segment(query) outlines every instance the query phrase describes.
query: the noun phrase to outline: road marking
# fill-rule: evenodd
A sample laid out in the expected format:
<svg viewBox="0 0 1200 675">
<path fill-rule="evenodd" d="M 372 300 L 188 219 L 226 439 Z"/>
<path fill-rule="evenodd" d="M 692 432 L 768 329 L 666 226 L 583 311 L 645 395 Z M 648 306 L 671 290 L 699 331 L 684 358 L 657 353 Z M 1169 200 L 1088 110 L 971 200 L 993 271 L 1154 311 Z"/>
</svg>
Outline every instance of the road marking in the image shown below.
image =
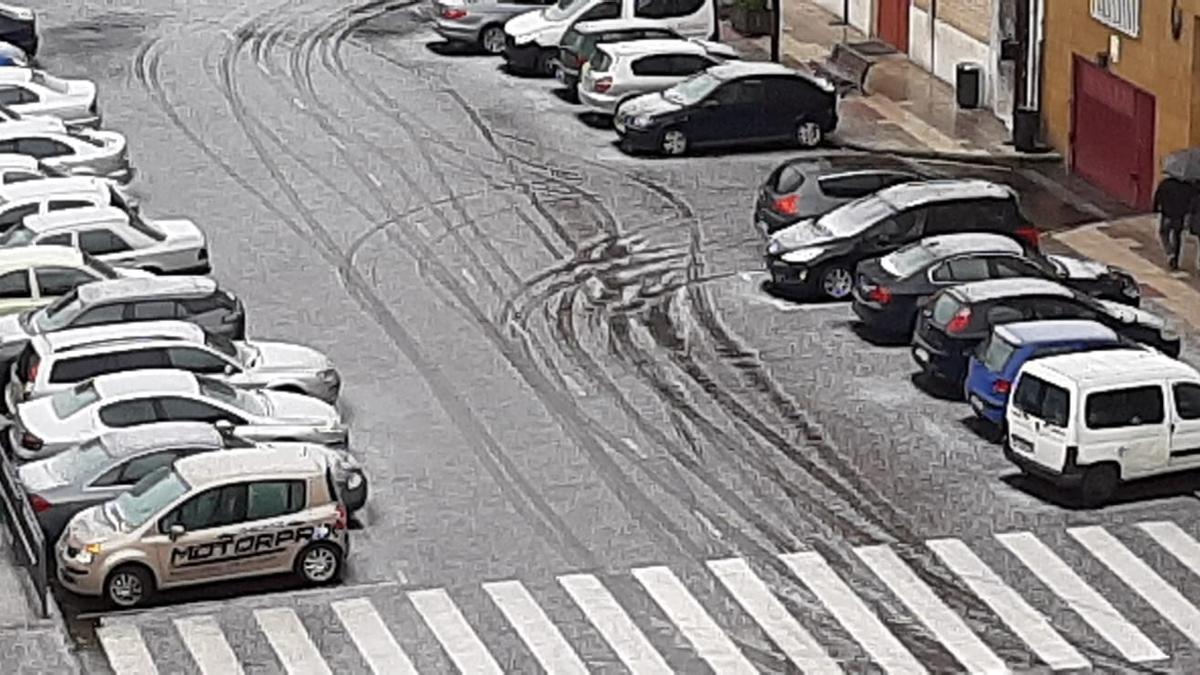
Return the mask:
<svg viewBox="0 0 1200 675">
<path fill-rule="evenodd" d="M 172 622 L 200 671 L 205 674 L 240 674 L 244 672 L 237 657 L 229 645 L 221 628 L 214 617 L 210 615 L 202 615 L 176 619 Z"/>
<path fill-rule="evenodd" d="M 823 604 L 850 635 L 855 639 L 880 667 L 889 672 L 909 674 L 923 674 L 927 672 L 904 646 L 890 632 L 879 619 L 841 579 L 819 554 L 812 552 L 782 554 L 780 558 Z"/>
<path fill-rule="evenodd" d="M 1041 660 L 1055 670 L 1090 668 L 1091 662 L 1083 656 L 1052 627 L 1046 617 L 1033 608 L 997 575 L 962 541 L 955 539 L 928 540 L 927 545 L 948 568 L 962 580 L 975 595 L 982 599 L 997 616 L 1038 655 Z"/>
<path fill-rule="evenodd" d="M 736 646 L 680 581 L 668 568 L 660 566 L 633 569 L 632 574 L 646 590 L 702 658 L 710 665 L 715 673 L 757 674 L 758 672 L 740 652 Z"/>
<path fill-rule="evenodd" d="M 116 623 L 97 627 L 96 633 L 104 652 L 115 675 L 157 675 L 158 672 L 139 630 L 135 625 L 126 623 Z"/>
<path fill-rule="evenodd" d="M 468 269 L 462 267 L 461 272 L 462 276 L 466 279 L 468 283 L 474 287 L 478 287 L 478 284 L 474 277 L 471 274 Z"/>
<path fill-rule="evenodd" d="M 794 664 L 804 673 L 841 673 L 842 671 L 810 634 L 787 610 L 769 588 L 744 560 L 737 558 L 708 561 L 707 566 L 735 599 Z"/>
<path fill-rule="evenodd" d="M 518 580 L 483 584 L 483 587 L 528 647 L 533 655 L 548 673 L 575 673 L 587 675 L 587 668 L 525 587 Z"/>
<path fill-rule="evenodd" d="M 302 110 L 306 110 L 307 108 L 305 104 L 297 97 L 293 97 L 292 101 L 295 106 Z M 336 144 L 341 143 L 336 139 L 330 139 Z"/>
<path fill-rule="evenodd" d="M 331 602 L 330 606 L 344 626 L 371 670 L 376 674 L 393 673 L 408 675 L 416 675 L 417 671 L 412 662 L 399 645 L 369 599 L 365 597 Z"/>
<path fill-rule="evenodd" d="M 408 597 L 456 666 L 462 673 L 503 675 L 503 672 L 486 647 L 475 633 L 447 592 L 441 589 L 408 592 Z"/>
<path fill-rule="evenodd" d="M 562 374 L 561 376 L 564 382 L 576 397 L 586 397 L 588 394 L 586 390 L 573 378 L 566 374 Z"/>
<path fill-rule="evenodd" d="M 1147 564 L 1136 556 L 1122 543 L 1106 530 L 1098 526 L 1089 526 L 1068 529 L 1068 533 L 1128 586 L 1136 592 L 1161 615 L 1176 627 L 1196 645 L 1200 645 L 1200 611 L 1175 588 L 1168 583 Z"/>
<path fill-rule="evenodd" d="M 1173 556 L 1196 574 L 1200 576 L 1200 544 L 1173 522 L 1159 521 L 1141 523 L 1137 525 Z"/>
<path fill-rule="evenodd" d="M 417 229 L 420 235 L 425 238 L 430 238 L 430 234 L 427 228 L 419 221 L 415 221 L 414 224 L 415 229 Z"/>
<path fill-rule="evenodd" d="M 287 672 L 292 675 L 332 675 L 331 671 L 297 615 L 292 609 L 284 607 L 255 610 L 253 613 L 261 629 Z"/>
<path fill-rule="evenodd" d="M 559 582 L 629 671 L 640 675 L 673 675 L 673 671 L 627 614 L 597 578 L 589 574 L 573 574 L 558 577 Z"/>
<path fill-rule="evenodd" d="M 971 673 L 1007 673 L 1009 668 L 970 629 L 896 553 L 885 544 L 855 548 L 855 554 L 913 613 L 964 667 Z"/>
<path fill-rule="evenodd" d="M 265 75 L 271 75 L 271 73 L 265 62 L 261 60 L 257 60 L 256 64 L 259 70 Z"/>
<path fill-rule="evenodd" d="M 1144 662 L 1165 659 L 1166 655 L 1146 636 L 1127 620 L 1102 596 L 1088 585 L 1058 556 L 1031 533 L 1027 532 L 995 534 L 996 539 L 1014 555 L 1057 596 L 1065 602 L 1102 637 L 1116 648 L 1126 659 L 1136 662 Z"/>
<path fill-rule="evenodd" d="M 409 580 L 406 574 L 403 569 L 396 569 L 396 576 L 401 585 L 405 586 L 409 585 Z"/>
<path fill-rule="evenodd" d="M 368 172 L 366 175 L 371 182 L 378 188 L 382 188 L 383 186 L 380 180 L 375 174 Z"/>
</svg>

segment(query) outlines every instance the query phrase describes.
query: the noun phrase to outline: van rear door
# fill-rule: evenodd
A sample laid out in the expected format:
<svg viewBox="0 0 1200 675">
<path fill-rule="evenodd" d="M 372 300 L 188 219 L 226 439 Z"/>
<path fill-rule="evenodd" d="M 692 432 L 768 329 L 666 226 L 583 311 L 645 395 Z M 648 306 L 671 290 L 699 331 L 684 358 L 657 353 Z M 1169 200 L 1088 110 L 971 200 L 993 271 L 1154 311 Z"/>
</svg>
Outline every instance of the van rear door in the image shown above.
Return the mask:
<svg viewBox="0 0 1200 675">
<path fill-rule="evenodd" d="M 1006 417 L 1009 425 L 1008 441 L 1013 451 L 1055 471 L 1063 472 L 1066 462 L 1066 449 L 1070 443 L 1068 432 L 1074 403 L 1070 392 L 1063 387 L 1022 371 L 1018 376 Z"/>
</svg>

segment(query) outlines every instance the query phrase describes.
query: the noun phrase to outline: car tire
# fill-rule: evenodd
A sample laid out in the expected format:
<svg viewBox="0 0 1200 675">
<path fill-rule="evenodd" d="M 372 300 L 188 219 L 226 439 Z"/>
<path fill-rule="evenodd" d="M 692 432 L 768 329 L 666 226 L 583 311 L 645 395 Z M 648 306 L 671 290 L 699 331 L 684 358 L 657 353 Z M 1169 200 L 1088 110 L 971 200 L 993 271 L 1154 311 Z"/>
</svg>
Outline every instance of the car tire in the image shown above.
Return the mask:
<svg viewBox="0 0 1200 675">
<path fill-rule="evenodd" d="M 134 564 L 124 564 L 111 571 L 105 579 L 103 589 L 105 601 L 112 606 L 121 609 L 130 609 L 145 605 L 155 593 L 155 585 L 153 577 L 149 570 L 142 565 Z"/>
<path fill-rule="evenodd" d="M 1087 469 L 1079 486 L 1078 496 L 1080 505 L 1086 508 L 1094 508 L 1104 505 L 1113 495 L 1121 482 L 1119 470 L 1114 464 L 1101 464 Z"/>
<path fill-rule="evenodd" d="M 496 24 L 492 24 L 483 28 L 479 35 L 478 42 L 478 47 L 485 53 L 491 55 L 499 55 L 503 53 L 505 45 L 505 33 L 502 25 Z"/>
<path fill-rule="evenodd" d="M 808 120 L 801 120 L 797 123 L 794 135 L 794 139 L 797 145 L 802 148 L 815 148 L 821 145 L 824 140 L 824 132 L 820 125 L 815 122 Z"/>
<path fill-rule="evenodd" d="M 819 291 L 824 298 L 839 301 L 845 300 L 850 297 L 853 287 L 853 274 L 847 266 L 841 263 L 833 263 L 821 269 L 817 277 Z"/>
<path fill-rule="evenodd" d="M 534 67 L 534 74 L 543 77 L 554 77 L 554 69 L 552 61 L 554 56 L 554 52 L 550 50 L 542 50 L 537 56 Z"/>
<path fill-rule="evenodd" d="M 685 132 L 681 129 L 677 127 L 670 127 L 663 131 L 659 140 L 659 149 L 662 155 L 673 157 L 677 157 L 685 155 L 689 148 L 689 140 Z"/>
<path fill-rule="evenodd" d="M 300 581 L 309 586 L 320 586 L 336 582 L 341 577 L 344 565 L 343 553 L 340 548 L 330 542 L 312 542 L 297 555 L 294 565 L 294 573 Z"/>
</svg>

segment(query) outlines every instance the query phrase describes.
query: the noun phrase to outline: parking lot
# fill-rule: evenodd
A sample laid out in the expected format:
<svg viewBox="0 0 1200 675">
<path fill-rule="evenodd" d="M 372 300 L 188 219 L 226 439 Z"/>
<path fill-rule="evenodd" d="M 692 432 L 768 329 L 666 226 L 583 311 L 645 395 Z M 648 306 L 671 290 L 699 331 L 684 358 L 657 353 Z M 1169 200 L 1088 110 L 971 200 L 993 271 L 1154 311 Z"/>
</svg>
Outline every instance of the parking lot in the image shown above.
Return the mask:
<svg viewBox="0 0 1200 675">
<path fill-rule="evenodd" d="M 414 6 L 310 1 L 257 5 L 225 1 L 180 7 L 162 0 L 137 3 L 91 2 L 44 10 L 42 66 L 59 75 L 92 78 L 99 87 L 104 126 L 127 134 L 144 213 L 192 217 L 208 234 L 214 277 L 246 302 L 250 337 L 301 342 L 329 355 L 345 382 L 339 407 L 351 426 L 351 450 L 370 472 L 371 500 L 355 524 L 345 582 L 316 592 L 255 580 L 165 594 L 159 608 L 119 615 L 63 592 L 59 598 L 86 665 L 101 673 L 143 653 L 102 650 L 95 632 L 140 639 L 159 672 L 201 671 L 177 619 L 215 622 L 246 671 L 290 672 L 268 617 L 297 617 L 332 672 L 357 672 L 374 663 L 348 645 L 381 638 L 346 618 L 366 597 L 420 672 L 485 671 L 490 657 L 506 672 L 549 670 L 517 626 L 555 625 L 591 671 L 624 673 L 611 641 L 593 619 L 606 587 L 675 672 L 707 672 L 713 663 L 677 618 L 692 611 L 670 579 L 689 589 L 758 671 L 786 672 L 796 653 L 749 607 L 723 594 L 743 563 L 753 567 L 835 660 L 850 670 L 910 652 L 931 672 L 955 671 L 973 653 L 946 623 L 912 621 L 912 595 L 898 598 L 886 570 L 912 569 L 1008 667 L 1022 672 L 1044 668 L 1051 648 L 1014 632 L 1008 615 L 973 595 L 929 541 L 962 542 L 1040 611 L 1085 661 L 1102 670 L 1194 671 L 1200 662 L 1189 626 L 1164 619 L 1156 590 L 1140 593 L 1080 545 L 1074 529 L 1102 525 L 1188 598 L 1200 601 L 1200 575 L 1160 549 L 1140 523 L 1166 520 L 1197 536 L 1195 477 L 1155 480 L 1123 491 L 1113 506 L 1079 511 L 1044 487 L 1021 480 L 996 444 L 970 422 L 970 409 L 916 382 L 908 347 L 876 345 L 858 334 L 849 305 L 791 303 L 763 292 L 763 242 L 750 217 L 758 185 L 791 150 L 710 154 L 682 159 L 631 158 L 614 145 L 615 135 L 561 98 L 553 81 L 510 76 L 497 58 L 445 49 Z M 795 552 L 818 555 L 876 612 L 899 642 L 865 643 L 777 558 Z M 1050 596 L 999 534 L 1028 532 L 1119 608 L 1118 616 L 1078 609 L 1092 598 Z M 946 173 L 1005 181 L 1018 189 L 1031 218 L 1047 231 L 1088 219 L 1025 173 L 976 166 L 944 165 Z M 1158 657 L 1105 631 L 1133 631 L 1163 653 Z M 542 625 L 528 611 L 510 582 L 541 600 Z M 445 637 L 463 621 L 480 642 Z M 1191 362 L 1200 342 L 1187 335 L 1182 356 Z"/>
</svg>

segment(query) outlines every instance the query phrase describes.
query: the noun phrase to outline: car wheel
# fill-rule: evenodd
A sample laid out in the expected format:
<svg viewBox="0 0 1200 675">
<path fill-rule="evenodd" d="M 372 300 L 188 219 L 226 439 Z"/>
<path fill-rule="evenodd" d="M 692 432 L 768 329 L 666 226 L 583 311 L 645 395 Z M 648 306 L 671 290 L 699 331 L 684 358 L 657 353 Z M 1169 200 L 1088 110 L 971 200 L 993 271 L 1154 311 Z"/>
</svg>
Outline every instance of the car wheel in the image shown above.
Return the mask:
<svg viewBox="0 0 1200 675">
<path fill-rule="evenodd" d="M 537 75 L 548 77 L 554 77 L 554 69 L 552 61 L 554 55 L 552 51 L 544 50 L 537 57 L 535 65 L 535 71 Z"/>
<path fill-rule="evenodd" d="M 129 609 L 145 604 L 154 593 L 154 583 L 151 575 L 147 569 L 139 565 L 128 564 L 111 571 L 105 581 L 104 588 L 105 599 L 112 605 L 122 609 Z"/>
<path fill-rule="evenodd" d="M 797 125 L 795 132 L 795 139 L 797 144 L 804 148 L 814 148 L 820 145 L 824 139 L 822 128 L 817 123 L 810 121 L 800 121 Z"/>
<path fill-rule="evenodd" d="M 297 557 L 295 565 L 295 571 L 297 575 L 306 585 L 323 585 L 336 581 L 341 575 L 343 563 L 341 550 L 333 544 L 322 542 L 316 542 L 307 546 Z"/>
<path fill-rule="evenodd" d="M 486 53 L 492 55 L 498 55 L 503 52 L 505 45 L 505 34 L 502 26 L 496 25 L 491 25 L 484 28 L 481 32 L 479 38 L 479 47 Z"/>
<path fill-rule="evenodd" d="M 686 133 L 680 129 L 676 128 L 670 128 L 663 132 L 660 142 L 660 148 L 663 154 L 669 156 L 682 156 L 688 151 L 689 142 Z"/>
<path fill-rule="evenodd" d="M 843 300 L 851 295 L 853 284 L 853 280 L 851 272 L 846 266 L 834 264 L 823 269 L 819 277 L 819 287 L 825 297 L 835 300 Z"/>
<path fill-rule="evenodd" d="M 1111 497 L 1119 485 L 1120 477 L 1117 467 L 1111 464 L 1104 464 L 1087 469 L 1079 488 L 1079 503 L 1086 508 L 1094 508 L 1105 504 Z"/>
</svg>

